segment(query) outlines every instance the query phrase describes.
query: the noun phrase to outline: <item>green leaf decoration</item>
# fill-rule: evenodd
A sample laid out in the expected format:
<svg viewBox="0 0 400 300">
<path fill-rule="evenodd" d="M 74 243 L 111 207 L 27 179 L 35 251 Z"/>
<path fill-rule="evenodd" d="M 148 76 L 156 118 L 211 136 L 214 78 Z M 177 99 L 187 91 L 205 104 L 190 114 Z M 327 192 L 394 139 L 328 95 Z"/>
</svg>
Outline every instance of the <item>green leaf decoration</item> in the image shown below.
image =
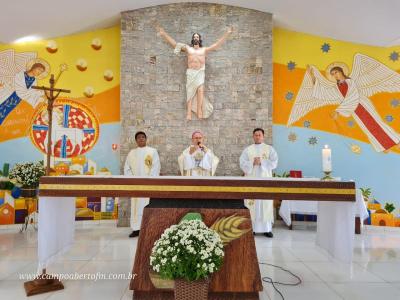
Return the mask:
<svg viewBox="0 0 400 300">
<path fill-rule="evenodd" d="M 200 213 L 193 212 L 189 212 L 191 213 L 188 213 L 181 219 L 180 223 L 181 223 L 186 220 L 186 221 L 195 220 L 202 220 L 202 217 Z"/>
</svg>

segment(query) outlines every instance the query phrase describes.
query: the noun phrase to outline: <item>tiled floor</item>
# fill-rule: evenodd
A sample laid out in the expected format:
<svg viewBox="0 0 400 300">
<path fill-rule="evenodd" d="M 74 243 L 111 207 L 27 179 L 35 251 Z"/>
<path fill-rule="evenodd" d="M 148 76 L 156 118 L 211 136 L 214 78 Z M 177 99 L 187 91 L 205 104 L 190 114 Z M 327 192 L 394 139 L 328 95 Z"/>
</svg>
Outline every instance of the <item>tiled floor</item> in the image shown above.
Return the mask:
<svg viewBox="0 0 400 300">
<path fill-rule="evenodd" d="M 255 236 L 259 261 L 279 265 L 301 277 L 302 283 L 298 286 L 288 286 L 276 285 L 287 299 L 325 299 L 347 299 L 351 300 L 362 299 L 400 299 L 400 230 L 369 227 L 364 229 L 363 235 L 356 236 L 353 262 L 350 266 L 332 260 L 328 253 L 314 245 L 316 230 L 300 228 L 290 231 L 283 227 L 276 227 L 274 231 L 274 239 L 268 239 L 262 236 Z M 111 223 L 92 224 L 88 225 L 77 225 L 74 247 L 49 267 L 49 272 L 60 273 L 96 274 L 101 273 L 128 274 L 132 267 L 137 240 L 128 238 L 129 228 L 117 228 Z M 37 235 L 33 228 L 22 234 L 15 228 L 0 229 L 0 299 L 26 299 L 20 274 L 36 272 L 37 263 Z M 45 299 L 53 300 L 60 299 L 68 299 L 125 300 L 132 299 L 132 291 L 128 289 L 129 280 L 119 279 L 115 280 L 64 280 L 65 290 L 29 297 L 30 300 Z M 296 282 L 289 274 L 268 265 L 260 265 L 261 274 L 282 282 Z M 281 299 L 270 284 L 264 283 L 264 290 L 260 295 L 260 299 Z"/>
</svg>

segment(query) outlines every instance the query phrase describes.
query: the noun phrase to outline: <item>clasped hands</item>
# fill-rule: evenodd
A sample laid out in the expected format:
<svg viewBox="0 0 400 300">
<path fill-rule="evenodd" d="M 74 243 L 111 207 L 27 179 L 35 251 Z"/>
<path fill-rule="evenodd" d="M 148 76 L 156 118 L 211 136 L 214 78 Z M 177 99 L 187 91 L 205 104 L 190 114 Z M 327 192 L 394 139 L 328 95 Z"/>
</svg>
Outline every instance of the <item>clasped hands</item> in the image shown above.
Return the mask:
<svg viewBox="0 0 400 300">
<path fill-rule="evenodd" d="M 257 165 L 261 165 L 261 158 L 259 157 L 255 157 L 253 161 L 253 165 L 256 166 Z"/>
</svg>

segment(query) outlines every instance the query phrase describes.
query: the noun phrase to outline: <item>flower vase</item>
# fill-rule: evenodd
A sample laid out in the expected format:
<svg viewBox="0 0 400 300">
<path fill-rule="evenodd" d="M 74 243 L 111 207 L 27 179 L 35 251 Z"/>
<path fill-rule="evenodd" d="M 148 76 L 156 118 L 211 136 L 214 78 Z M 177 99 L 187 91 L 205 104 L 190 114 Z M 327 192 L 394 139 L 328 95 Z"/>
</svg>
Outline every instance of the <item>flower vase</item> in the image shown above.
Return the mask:
<svg viewBox="0 0 400 300">
<path fill-rule="evenodd" d="M 21 192 L 20 196 L 26 198 L 32 198 L 36 197 L 37 193 L 37 188 L 21 188 Z"/>
<path fill-rule="evenodd" d="M 209 278 L 206 279 L 199 280 L 193 281 L 188 281 L 184 279 L 175 279 L 175 286 L 174 290 L 175 300 L 208 300 Z"/>
</svg>

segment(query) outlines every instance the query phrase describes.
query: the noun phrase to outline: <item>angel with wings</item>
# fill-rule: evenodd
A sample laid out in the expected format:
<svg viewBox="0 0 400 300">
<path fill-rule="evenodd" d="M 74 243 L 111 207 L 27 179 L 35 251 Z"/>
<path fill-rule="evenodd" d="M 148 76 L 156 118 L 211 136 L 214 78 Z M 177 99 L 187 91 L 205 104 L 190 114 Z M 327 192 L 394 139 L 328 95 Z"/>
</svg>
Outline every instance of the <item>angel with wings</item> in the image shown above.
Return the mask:
<svg viewBox="0 0 400 300">
<path fill-rule="evenodd" d="M 32 107 L 36 107 L 40 100 L 44 95 L 43 91 L 32 89 L 31 87 L 35 85 L 38 79 L 42 79 L 46 77 L 50 70 L 49 64 L 45 60 L 35 57 L 38 55 L 34 52 L 22 52 L 18 53 L 11 49 L 0 51 L 0 126 L 14 108 L 23 100 L 30 104 Z"/>
<path fill-rule="evenodd" d="M 338 62 L 333 63 L 328 66 L 326 70 L 326 79 L 315 66 L 308 66 L 301 86 L 290 114 L 287 124 L 288 127 L 311 111 L 323 106 L 330 105 L 337 105 L 336 110 L 330 115 L 336 120 L 339 115 L 346 117 L 352 117 L 366 135 L 374 148 L 378 152 L 387 151 L 397 144 L 400 148 L 400 135 L 384 122 L 368 97 L 381 92 L 400 92 L 400 75 L 383 64 L 374 59 L 359 53 L 354 56 L 352 73 L 349 76 L 348 68 L 346 64 Z"/>
</svg>

